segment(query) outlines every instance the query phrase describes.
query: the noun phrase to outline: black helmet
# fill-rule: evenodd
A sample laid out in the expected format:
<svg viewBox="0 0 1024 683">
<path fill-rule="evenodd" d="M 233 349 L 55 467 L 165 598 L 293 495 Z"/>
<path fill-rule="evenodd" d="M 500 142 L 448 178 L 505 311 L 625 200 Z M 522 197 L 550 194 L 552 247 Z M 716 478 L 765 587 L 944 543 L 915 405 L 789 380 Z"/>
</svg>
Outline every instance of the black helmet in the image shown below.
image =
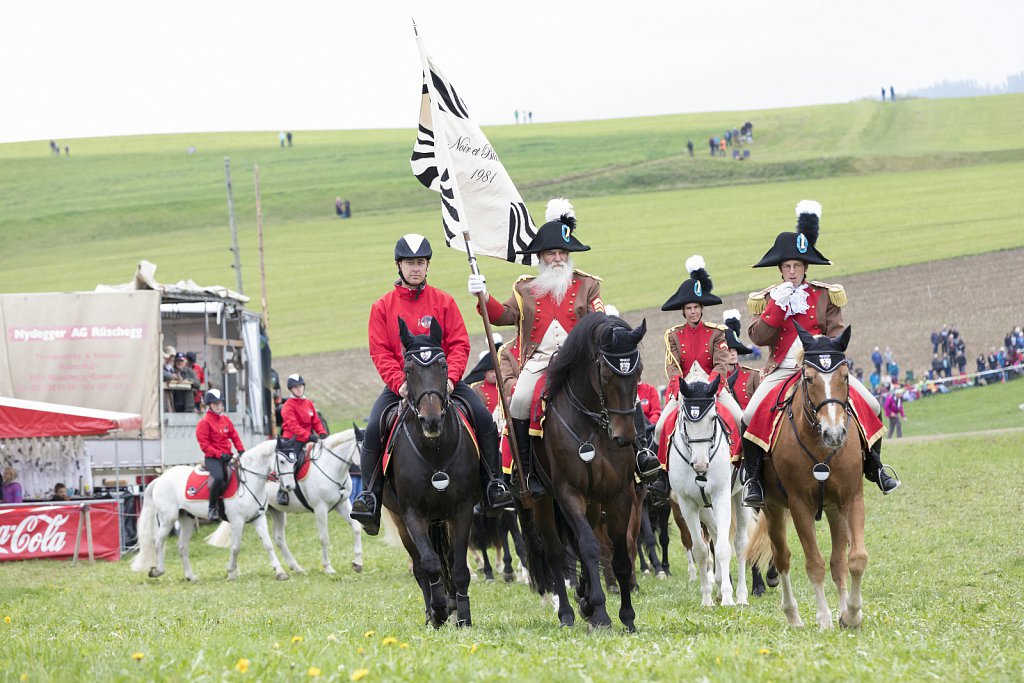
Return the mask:
<svg viewBox="0 0 1024 683">
<path fill-rule="evenodd" d="M 288 377 L 287 382 L 287 387 L 289 390 L 297 386 L 301 385 L 305 385 L 304 380 L 301 375 L 297 374 L 293 374 Z"/>
<path fill-rule="evenodd" d="M 214 403 L 218 402 L 223 403 L 224 399 L 218 389 L 209 389 L 204 395 L 203 402 L 208 405 Z"/>
<path fill-rule="evenodd" d="M 402 237 L 397 241 L 394 253 L 395 261 L 413 258 L 425 258 L 429 261 L 432 257 L 432 251 L 431 246 L 426 237 L 415 233 L 410 233 Z"/>
<path fill-rule="evenodd" d="M 184 354 L 187 360 L 188 360 L 193 363 L 195 363 L 197 358 L 197 354 L 193 351 L 189 351 Z"/>
</svg>

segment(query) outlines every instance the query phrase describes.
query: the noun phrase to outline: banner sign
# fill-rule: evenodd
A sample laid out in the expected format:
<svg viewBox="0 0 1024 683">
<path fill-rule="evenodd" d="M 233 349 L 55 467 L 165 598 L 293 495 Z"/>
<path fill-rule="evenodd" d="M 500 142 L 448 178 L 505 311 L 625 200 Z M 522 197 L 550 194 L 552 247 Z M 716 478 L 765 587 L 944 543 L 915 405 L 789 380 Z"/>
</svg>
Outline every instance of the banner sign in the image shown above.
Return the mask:
<svg viewBox="0 0 1024 683">
<path fill-rule="evenodd" d="M 46 503 L 35 505 L 0 505 L 0 561 L 35 559 L 71 559 L 74 555 L 76 540 L 79 541 L 78 558 L 89 559 L 87 520 L 91 529 L 92 549 L 94 558 L 112 561 L 120 560 L 120 527 L 118 503 L 112 500 L 62 503 Z"/>
</svg>

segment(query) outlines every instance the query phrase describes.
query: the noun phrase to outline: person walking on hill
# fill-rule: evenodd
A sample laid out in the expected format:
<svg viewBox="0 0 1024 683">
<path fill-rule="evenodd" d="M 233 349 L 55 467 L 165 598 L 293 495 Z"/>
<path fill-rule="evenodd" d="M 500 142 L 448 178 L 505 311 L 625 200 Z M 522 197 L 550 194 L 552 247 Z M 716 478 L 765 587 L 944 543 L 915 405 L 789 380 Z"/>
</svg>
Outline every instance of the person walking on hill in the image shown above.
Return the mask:
<svg viewBox="0 0 1024 683">
<path fill-rule="evenodd" d="M 690 157 L 694 157 L 694 146 L 692 140 L 687 140 L 687 144 L 686 146 Z"/>
<path fill-rule="evenodd" d="M 903 406 L 903 391 L 902 387 L 895 387 L 892 391 L 887 394 L 884 403 L 885 416 L 889 419 L 889 428 L 887 438 L 893 438 L 894 430 L 898 439 L 902 437 L 902 423 L 906 418 Z"/>
</svg>

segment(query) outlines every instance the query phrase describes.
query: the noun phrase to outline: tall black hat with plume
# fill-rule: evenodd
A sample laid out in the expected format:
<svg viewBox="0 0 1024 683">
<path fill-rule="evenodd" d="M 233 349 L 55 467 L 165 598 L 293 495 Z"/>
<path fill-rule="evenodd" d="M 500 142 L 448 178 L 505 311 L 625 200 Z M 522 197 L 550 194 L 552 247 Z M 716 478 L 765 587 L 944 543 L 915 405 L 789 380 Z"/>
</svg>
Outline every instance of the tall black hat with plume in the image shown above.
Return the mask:
<svg viewBox="0 0 1024 683">
<path fill-rule="evenodd" d="M 685 268 L 691 277 L 681 284 L 673 296 L 666 301 L 661 308 L 664 311 L 681 310 L 688 303 L 698 303 L 706 306 L 722 304 L 722 299 L 712 294 L 713 283 L 706 269 L 703 257 L 699 255 L 693 255 L 685 261 Z"/>
<path fill-rule="evenodd" d="M 723 322 L 728 329 L 725 332 L 726 340 L 728 348 L 736 350 L 739 355 L 747 355 L 752 353 L 752 349 L 743 344 L 739 338 L 741 330 L 741 316 L 738 309 L 729 309 L 723 312 Z"/>
<path fill-rule="evenodd" d="M 815 248 L 819 233 L 819 223 L 822 210 L 820 203 L 812 200 L 802 200 L 796 205 L 797 224 L 795 232 L 783 232 L 778 235 L 773 246 L 753 268 L 776 266 L 787 260 L 799 260 L 809 265 L 832 265 L 830 261 Z"/>
<path fill-rule="evenodd" d="M 548 202 L 545 214 L 545 222 L 539 229 L 528 247 L 520 252 L 524 254 L 538 254 L 543 251 L 553 249 L 560 249 L 570 252 L 590 251 L 590 247 L 579 242 L 574 234 L 577 222 L 575 212 L 571 203 L 566 198 L 555 198 Z"/>
</svg>

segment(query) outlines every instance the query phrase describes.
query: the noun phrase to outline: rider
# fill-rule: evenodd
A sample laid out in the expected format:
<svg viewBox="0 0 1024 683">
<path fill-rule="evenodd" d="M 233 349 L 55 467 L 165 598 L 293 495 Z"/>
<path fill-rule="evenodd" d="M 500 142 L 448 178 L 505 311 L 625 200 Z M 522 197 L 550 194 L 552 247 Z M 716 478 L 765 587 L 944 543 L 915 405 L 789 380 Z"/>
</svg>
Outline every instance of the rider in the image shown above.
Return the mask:
<svg viewBox="0 0 1024 683">
<path fill-rule="evenodd" d="M 291 374 L 287 380 L 287 388 L 291 395 L 281 408 L 282 426 L 280 445 L 285 452 L 290 452 L 296 460 L 307 443 L 325 439 L 327 434 L 313 402 L 304 396 L 305 382 L 300 374 Z M 289 495 L 283 486 L 278 489 L 277 500 L 280 505 L 288 505 Z"/>
<path fill-rule="evenodd" d="M 431 321 L 437 319 L 443 331 L 442 347 L 448 361 L 448 392 L 469 406 L 481 453 L 481 472 L 485 482 L 485 502 L 492 510 L 511 504 L 511 496 L 504 482 L 493 475 L 500 473 L 500 459 L 496 426 L 483 403 L 461 378 L 467 362 L 470 344 L 464 321 L 452 296 L 427 284 L 426 279 L 432 252 L 428 239 L 418 234 L 408 234 L 397 240 L 394 255 L 399 277 L 392 290 L 376 301 L 371 309 L 369 320 L 369 339 L 370 355 L 385 385 L 371 411 L 361 454 L 361 468 L 366 489 L 353 502 L 352 517 L 361 523 L 368 534 L 376 535 L 379 531 L 384 479 L 379 469 L 383 445 L 380 421 L 386 410 L 406 397 L 404 348 L 399 335 L 398 319 L 403 319 L 412 335 L 429 334 Z"/>
<path fill-rule="evenodd" d="M 747 331 L 754 344 L 770 347 L 769 357 L 762 371 L 763 379 L 744 410 L 744 423 L 749 426 L 763 398 L 779 384 L 787 380 L 799 371 L 797 357 L 802 348 L 794 323 L 798 323 L 811 334 L 835 337 L 845 330 L 841 309 L 848 301 L 843 286 L 806 280 L 808 265 L 832 265 L 815 247 L 818 235 L 821 206 L 817 201 L 804 200 L 796 205 L 797 223 L 796 231 L 779 233 L 773 246 L 753 268 L 778 266 L 783 282 L 751 294 L 748 299 L 748 308 L 755 316 Z M 748 433 L 744 443 L 744 467 L 747 479 L 743 504 L 752 507 L 761 507 L 764 503 L 764 495 L 760 480 L 760 471 L 766 452 L 762 444 L 751 440 Z M 884 494 L 892 493 L 901 483 L 886 472 L 880 458 L 881 438 L 865 453 L 864 474 L 868 480 L 876 483 Z M 849 378 L 849 387 L 860 395 L 876 413 L 880 415 L 879 403 L 852 374 Z"/>
<path fill-rule="evenodd" d="M 740 426 L 742 411 L 732 395 L 727 391 L 726 382 L 729 372 L 729 356 L 724 326 L 702 320 L 704 306 L 720 305 L 723 301 L 712 293 L 713 283 L 705 268 L 705 261 L 699 254 L 686 259 L 685 268 L 690 277 L 681 284 L 674 295 L 661 307 L 663 311 L 683 310 L 685 322 L 668 329 L 665 334 L 666 355 L 665 360 L 665 372 L 670 384 L 670 397 L 666 402 L 657 430 L 659 435 L 669 413 L 678 406 L 677 382 L 683 382 L 694 364 L 699 365 L 708 376 L 708 382 L 712 382 L 716 376 L 721 377 L 717 401 L 732 415 L 736 425 Z"/>
<path fill-rule="evenodd" d="M 467 376 L 468 377 L 482 372 L 482 379 L 468 384 L 481 400 L 492 415 L 500 403 L 496 384 L 497 380 L 492 357 L 488 349 L 480 353 L 479 362 Z"/>
<path fill-rule="evenodd" d="M 745 410 L 750 399 L 760 382 L 761 378 L 758 370 L 739 364 L 739 356 L 752 354 L 752 349 L 743 344 L 739 337 L 741 329 L 741 319 L 740 312 L 736 309 L 728 309 L 723 314 L 723 320 L 727 328 L 725 332 L 729 358 L 727 386 L 741 409 Z"/>
<path fill-rule="evenodd" d="M 211 522 L 219 521 L 220 517 L 218 504 L 225 489 L 228 476 L 228 468 L 232 455 L 231 450 L 233 444 L 240 458 L 244 451 L 244 446 L 230 418 L 224 412 L 226 405 L 219 389 L 209 389 L 204 396 L 204 402 L 208 408 L 206 415 L 199 421 L 196 430 L 197 440 L 205 457 L 204 464 L 210 475 L 209 484 L 209 510 L 208 515 Z"/>
<path fill-rule="evenodd" d="M 571 253 L 586 251 L 591 247 L 582 244 L 575 238 L 576 218 L 572 205 L 565 198 L 555 198 L 548 203 L 545 216 L 546 223 L 539 228 L 533 240 L 521 253 L 538 256 L 538 276 L 523 275 L 514 283 L 512 296 L 503 304 L 486 293 L 484 274 L 469 276 L 468 287 L 470 294 L 484 293 L 486 302 L 486 314 L 493 325 L 517 325 L 520 371 L 509 406 L 524 475 L 532 495 L 539 496 L 545 493 L 543 485 L 533 471 L 530 444 L 529 418 L 536 385 L 545 372 L 552 355 L 559 349 L 578 320 L 589 312 L 606 312 L 600 296 L 600 279 L 573 268 Z M 656 476 L 660 466 L 655 455 L 643 449 L 638 449 L 637 465 L 642 477 Z"/>
</svg>

